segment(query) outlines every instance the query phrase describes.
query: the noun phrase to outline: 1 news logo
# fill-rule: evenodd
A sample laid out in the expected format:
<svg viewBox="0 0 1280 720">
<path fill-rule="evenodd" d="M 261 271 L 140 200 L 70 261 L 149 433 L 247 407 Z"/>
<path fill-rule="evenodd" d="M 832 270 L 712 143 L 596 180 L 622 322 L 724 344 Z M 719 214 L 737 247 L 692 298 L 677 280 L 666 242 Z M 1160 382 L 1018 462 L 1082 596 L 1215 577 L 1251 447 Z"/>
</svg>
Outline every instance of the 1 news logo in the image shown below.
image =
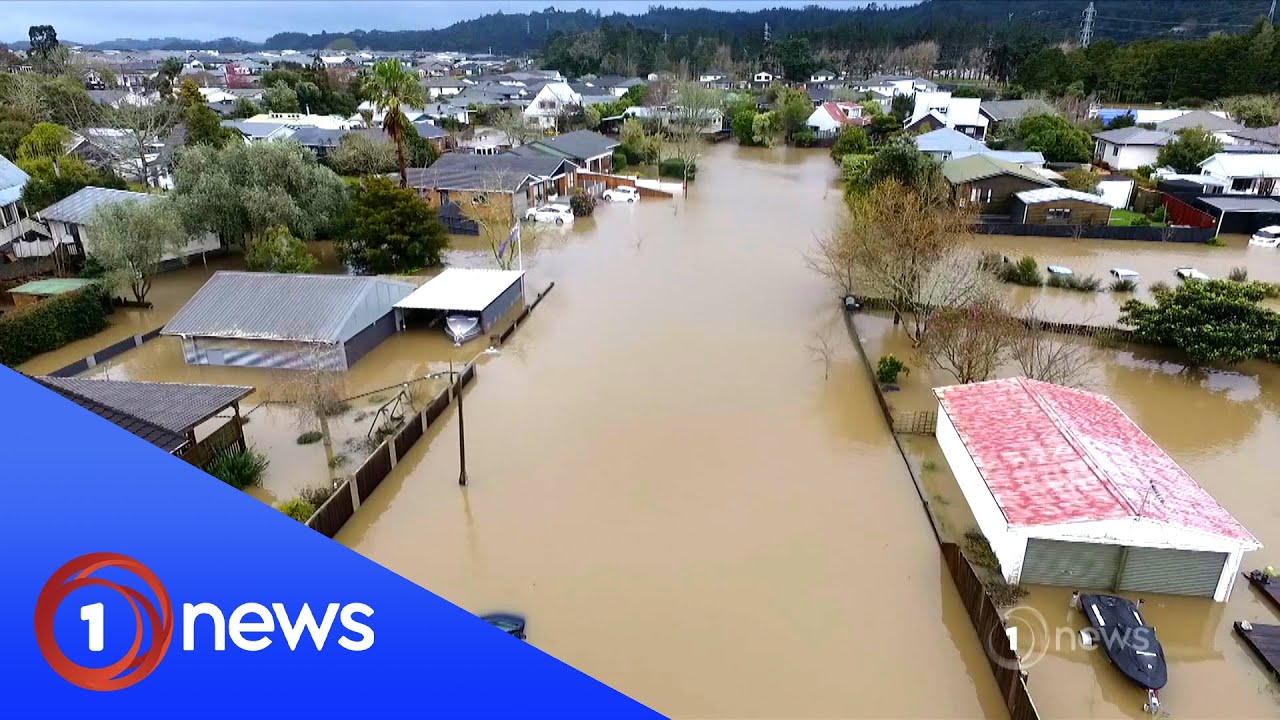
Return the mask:
<svg viewBox="0 0 1280 720">
<path fill-rule="evenodd" d="M 76 557 L 53 573 L 37 597 L 34 619 L 36 642 L 47 663 L 58 675 L 78 687 L 99 692 L 128 688 L 151 675 L 168 651 L 174 634 L 175 620 L 169 595 L 157 576 L 140 562 L 118 553 L 99 552 Z M 194 651 L 197 644 L 197 624 L 211 629 L 213 651 L 226 651 L 228 637 L 235 648 L 253 653 L 272 646 L 277 628 L 290 652 L 296 650 L 304 634 L 309 635 L 317 651 L 324 650 L 336 620 L 344 628 L 336 643 L 346 651 L 361 652 L 374 645 L 374 630 L 356 617 L 371 618 L 374 609 L 363 603 L 329 603 L 319 621 L 306 602 L 292 615 L 282 603 L 241 603 L 228 614 L 211 602 L 182 605 L 182 651 Z M 106 598 L 122 597 L 129 611 L 112 614 L 114 618 L 133 619 L 132 639 L 115 629 L 111 635 L 122 657 L 106 665 L 79 662 L 67 654 L 55 634 L 60 609 L 74 592 L 82 600 L 98 600 L 79 605 L 77 616 L 81 624 L 70 643 L 76 657 L 91 661 L 107 651 L 108 624 Z M 112 599 L 111 605 L 120 606 L 119 600 Z"/>
</svg>

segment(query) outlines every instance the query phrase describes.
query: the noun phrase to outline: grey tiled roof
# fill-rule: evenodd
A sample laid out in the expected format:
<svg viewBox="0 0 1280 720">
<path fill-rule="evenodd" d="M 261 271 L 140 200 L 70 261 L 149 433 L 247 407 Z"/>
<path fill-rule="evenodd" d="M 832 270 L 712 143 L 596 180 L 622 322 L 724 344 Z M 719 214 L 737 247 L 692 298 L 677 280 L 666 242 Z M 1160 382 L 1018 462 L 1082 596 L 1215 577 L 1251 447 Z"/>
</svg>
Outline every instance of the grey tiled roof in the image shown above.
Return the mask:
<svg viewBox="0 0 1280 720">
<path fill-rule="evenodd" d="M 169 335 L 334 343 L 339 341 L 343 326 L 367 294 L 376 291 L 379 285 L 393 285 L 410 291 L 415 287 L 411 284 L 374 277 L 218 271 L 178 312 L 160 332 Z"/>
<path fill-rule="evenodd" d="M 86 187 L 40 211 L 38 215 L 43 220 L 50 220 L 78 224 L 87 224 L 96 209 L 101 206 L 127 201 L 136 201 L 149 202 L 161 197 L 153 194 L 96 187 Z"/>
<path fill-rule="evenodd" d="M 1029 114 L 1059 114 L 1053 107 L 1043 100 L 1036 98 L 993 101 L 982 101 L 979 108 L 997 122 L 1006 120 L 1017 119 Z"/>
<path fill-rule="evenodd" d="M 527 156 L 514 153 L 504 153 L 496 155 L 479 155 L 455 153 L 444 153 L 430 168 L 416 168 L 408 170 L 408 179 L 410 187 L 450 190 L 483 190 L 512 192 L 521 187 L 529 176 L 550 176 L 555 174 L 566 161 L 560 158 L 541 155 L 537 156 Z"/>
<path fill-rule="evenodd" d="M 347 134 L 349 130 L 309 127 L 299 127 L 290 138 L 309 148 L 332 148 L 337 146 L 343 136 Z"/>
<path fill-rule="evenodd" d="M 1243 126 L 1233 121 L 1202 110 L 1196 110 L 1177 117 L 1156 124 L 1157 130 L 1172 132 L 1187 128 L 1200 127 L 1210 132 L 1223 132 L 1243 130 Z"/>
<path fill-rule="evenodd" d="M 1280 146 L 1280 126 L 1270 126 L 1272 127 L 1252 128 L 1248 128 L 1232 131 L 1228 131 L 1228 134 L 1234 137 L 1268 145 Z"/>
<path fill-rule="evenodd" d="M 29 178 L 27 174 L 6 158 L 0 155 L 0 206 L 18 201 Z"/>
<path fill-rule="evenodd" d="M 1171 133 L 1158 130 L 1151 130 L 1135 126 L 1094 133 L 1093 137 L 1118 145 L 1146 145 L 1161 146 L 1167 144 L 1172 138 Z"/>
<path fill-rule="evenodd" d="M 589 130 L 580 130 L 543 139 L 537 143 L 546 145 L 572 159 L 585 159 L 608 153 L 612 149 L 619 146 L 620 142 Z"/>
<path fill-rule="evenodd" d="M 171 454 L 184 447 L 188 441 L 185 434 L 174 432 L 132 415 L 125 413 L 67 389 L 48 383 L 55 378 L 37 378 L 32 379 L 47 388 L 93 413 Z"/>
<path fill-rule="evenodd" d="M 254 391 L 253 387 L 239 386 L 122 381 L 91 378 L 40 377 L 35 380 L 63 394 L 73 394 L 123 415 L 128 415 L 172 433 L 183 434 Z"/>
</svg>

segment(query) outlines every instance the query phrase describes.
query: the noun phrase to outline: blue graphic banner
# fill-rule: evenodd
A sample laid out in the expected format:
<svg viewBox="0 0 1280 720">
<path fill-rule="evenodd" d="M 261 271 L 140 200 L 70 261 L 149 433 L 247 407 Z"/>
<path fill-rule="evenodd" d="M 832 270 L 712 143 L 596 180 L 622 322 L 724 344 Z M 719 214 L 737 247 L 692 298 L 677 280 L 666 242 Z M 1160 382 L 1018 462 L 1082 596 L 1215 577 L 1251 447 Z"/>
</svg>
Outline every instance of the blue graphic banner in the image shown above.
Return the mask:
<svg viewBox="0 0 1280 720">
<path fill-rule="evenodd" d="M 638 703 L 174 457 L 1 365 L 0 390 L 8 426 L 0 458 L 0 536 L 5 572 L 0 608 L 3 667 L 0 671 L 0 717 L 257 717 L 261 716 L 650 718 L 659 716 Z"/>
</svg>

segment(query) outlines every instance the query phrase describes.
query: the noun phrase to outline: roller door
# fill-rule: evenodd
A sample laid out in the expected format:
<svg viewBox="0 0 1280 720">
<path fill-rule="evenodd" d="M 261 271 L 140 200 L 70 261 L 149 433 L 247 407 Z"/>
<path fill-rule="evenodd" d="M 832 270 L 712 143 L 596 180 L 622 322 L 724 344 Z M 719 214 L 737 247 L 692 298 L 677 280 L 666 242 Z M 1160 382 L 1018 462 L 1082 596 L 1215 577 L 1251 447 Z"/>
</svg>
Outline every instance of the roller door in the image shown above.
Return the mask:
<svg viewBox="0 0 1280 720">
<path fill-rule="evenodd" d="M 1226 553 L 1132 547 L 1128 549 L 1118 589 L 1122 591 L 1131 591 L 1213 597 L 1228 557 Z"/>
<path fill-rule="evenodd" d="M 1112 587 L 1120 567 L 1123 547 L 1113 545 L 1071 542 L 1029 538 L 1019 583 L 1065 586 L 1083 589 L 1108 589 Z"/>
</svg>

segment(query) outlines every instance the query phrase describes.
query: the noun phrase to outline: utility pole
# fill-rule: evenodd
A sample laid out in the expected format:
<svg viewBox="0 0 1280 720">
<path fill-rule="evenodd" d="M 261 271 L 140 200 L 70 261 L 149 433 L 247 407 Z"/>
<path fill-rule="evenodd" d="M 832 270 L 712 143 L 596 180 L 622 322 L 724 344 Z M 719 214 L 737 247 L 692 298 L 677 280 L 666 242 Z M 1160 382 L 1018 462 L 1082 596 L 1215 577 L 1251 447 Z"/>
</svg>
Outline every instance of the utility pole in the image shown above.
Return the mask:
<svg viewBox="0 0 1280 720">
<path fill-rule="evenodd" d="M 1274 23 L 1274 18 L 1277 4 L 1276 0 L 1272 0 L 1270 6 L 1268 14 L 1268 23 Z"/>
<path fill-rule="evenodd" d="M 1090 2 L 1088 6 L 1083 13 L 1082 24 L 1079 39 L 1080 46 L 1083 48 L 1089 47 L 1093 36 L 1094 24 L 1096 13 L 1094 2 Z M 1273 0 L 1273 7 L 1275 1 Z"/>
</svg>

